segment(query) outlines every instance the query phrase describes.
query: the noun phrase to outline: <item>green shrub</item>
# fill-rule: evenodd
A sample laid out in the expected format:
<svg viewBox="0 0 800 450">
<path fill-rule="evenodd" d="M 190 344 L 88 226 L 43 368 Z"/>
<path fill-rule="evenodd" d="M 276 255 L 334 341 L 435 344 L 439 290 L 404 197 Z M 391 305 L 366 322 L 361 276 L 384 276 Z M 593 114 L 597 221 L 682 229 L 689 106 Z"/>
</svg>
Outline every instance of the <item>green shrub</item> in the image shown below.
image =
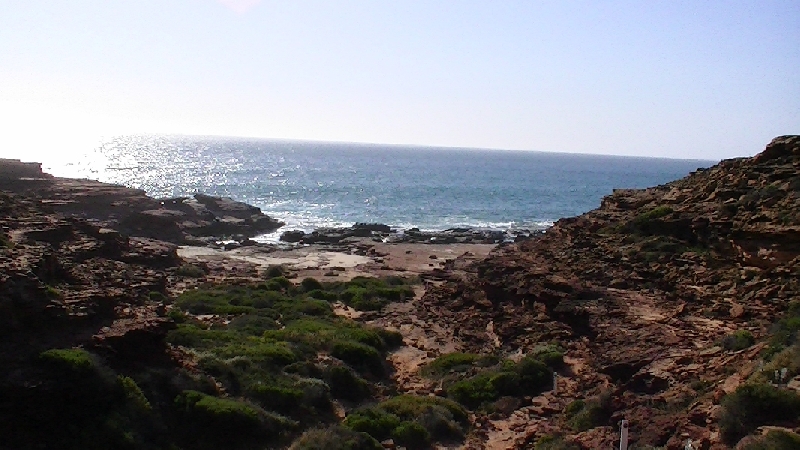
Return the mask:
<svg viewBox="0 0 800 450">
<path fill-rule="evenodd" d="M 719 422 L 722 435 L 727 442 L 734 443 L 760 426 L 773 424 L 786 420 L 793 420 L 800 416 L 800 395 L 792 391 L 783 390 L 768 384 L 747 383 L 741 386 L 731 394 L 725 397 L 722 402 L 722 415 Z"/>
<path fill-rule="evenodd" d="M 296 361 L 297 357 L 290 347 L 284 342 L 272 342 L 259 340 L 255 340 L 244 343 L 240 342 L 232 343 L 214 350 L 214 353 L 224 358 L 245 357 L 254 362 L 260 364 L 270 367 L 283 367 Z"/>
<path fill-rule="evenodd" d="M 431 408 L 436 407 L 447 410 L 452 419 L 464 425 L 468 424 L 468 412 L 460 405 L 452 401 L 443 398 L 426 396 L 402 395 L 392 398 L 381 403 L 381 407 L 397 415 L 405 420 L 411 420 L 419 416 Z"/>
<path fill-rule="evenodd" d="M 752 441 L 742 446 L 740 450 L 793 450 L 800 449 L 800 435 L 780 430 L 771 430 L 763 436 L 756 438 Z"/>
<path fill-rule="evenodd" d="M 800 333 L 800 302 L 794 301 L 791 302 L 787 311 L 779 321 L 773 325 L 771 332 L 770 344 L 769 348 L 765 351 L 764 359 L 769 359 L 774 355 L 780 352 L 785 348 L 797 342 L 798 331 Z"/>
<path fill-rule="evenodd" d="M 347 416 L 343 422 L 344 426 L 353 430 L 367 433 L 374 438 L 380 441 L 384 440 L 390 437 L 393 430 L 401 424 L 401 418 L 375 406 L 356 409 Z"/>
<path fill-rule="evenodd" d="M 176 274 L 180 276 L 194 278 L 203 278 L 206 274 L 204 269 L 198 266 L 186 263 L 182 265 L 176 270 Z"/>
<path fill-rule="evenodd" d="M 382 328 L 376 328 L 375 331 L 383 341 L 387 350 L 397 349 L 403 345 L 403 335 L 399 332 Z"/>
<path fill-rule="evenodd" d="M 265 278 L 272 278 L 281 277 L 285 275 L 286 271 L 284 267 L 280 265 L 270 265 L 265 272 Z"/>
<path fill-rule="evenodd" d="M 317 289 L 306 292 L 309 297 L 327 301 L 333 302 L 339 299 L 339 295 L 333 292 Z"/>
<path fill-rule="evenodd" d="M 424 366 L 421 370 L 422 374 L 429 377 L 442 377 L 452 372 L 464 372 L 475 366 L 484 367 L 496 364 L 499 362 L 498 358 L 493 356 L 457 352 L 442 355 Z"/>
<path fill-rule="evenodd" d="M 228 330 L 206 330 L 192 324 L 178 324 L 176 328 L 168 332 L 166 341 L 172 344 L 200 349 L 206 349 L 218 346 L 225 345 L 230 342 L 234 342 L 242 338 L 235 333 Z"/>
<path fill-rule="evenodd" d="M 335 398 L 353 401 L 360 401 L 370 396 L 369 384 L 364 379 L 360 377 L 350 368 L 346 366 L 334 365 L 327 369 L 324 376 L 330 387 L 331 393 Z"/>
<path fill-rule="evenodd" d="M 463 427 L 468 425 L 467 412 L 459 405 L 449 400 L 433 397 L 421 397 L 409 395 L 402 395 L 372 406 L 360 408 L 352 412 L 342 424 L 347 427 L 357 431 L 364 431 L 379 440 L 392 438 L 402 445 L 412 448 L 428 448 L 431 441 L 463 437 Z"/>
<path fill-rule="evenodd" d="M 431 435 L 425 427 L 418 423 L 412 422 L 403 422 L 393 430 L 391 436 L 400 445 L 406 447 L 412 450 L 428 448 L 431 440 Z"/>
<path fill-rule="evenodd" d="M 738 330 L 724 337 L 721 344 L 724 349 L 731 351 L 739 351 L 750 347 L 755 343 L 755 339 L 750 331 L 744 330 Z"/>
<path fill-rule="evenodd" d="M 562 349 L 556 345 L 549 344 L 542 346 L 538 346 L 531 351 L 528 356 L 543 363 L 552 369 L 560 369 L 564 363 L 564 357 Z"/>
<path fill-rule="evenodd" d="M 255 405 L 238 400 L 214 397 L 195 391 L 185 391 L 175 398 L 174 405 L 184 419 L 184 423 L 191 432 L 189 439 L 196 445 L 208 448 L 210 443 L 224 443 L 228 447 L 240 445 L 244 442 L 262 439 L 270 440 L 278 437 L 281 432 L 290 430 L 297 425 L 280 416 L 268 413 Z"/>
<path fill-rule="evenodd" d="M 351 429 L 336 425 L 325 429 L 315 429 L 307 431 L 291 445 L 290 450 L 383 450 L 383 446 L 377 441 L 366 433 L 355 431 Z"/>
<path fill-rule="evenodd" d="M 639 235 L 651 235 L 655 230 L 658 220 L 673 213 L 673 208 L 666 206 L 661 206 L 640 214 L 633 219 L 631 221 L 626 227 L 630 232 Z M 656 253 L 662 253 L 660 250 Z"/>
<path fill-rule="evenodd" d="M 673 209 L 668 206 L 661 206 L 653 209 L 647 212 L 640 214 L 634 219 L 634 223 L 639 225 L 661 218 L 669 215 L 673 213 Z"/>
<path fill-rule="evenodd" d="M 132 378 L 125 376 L 118 376 L 117 378 L 126 398 L 137 411 L 142 412 L 147 412 L 152 410 L 152 406 L 142 390 Z"/>
<path fill-rule="evenodd" d="M 577 400 L 573 402 L 565 408 L 565 414 L 568 419 L 567 423 L 574 431 L 581 432 L 606 424 L 611 416 L 611 396 L 607 393 L 603 393 L 597 397 L 587 401 L 581 400 Z"/>
<path fill-rule="evenodd" d="M 447 395 L 454 400 L 470 408 L 476 408 L 482 404 L 488 402 L 495 400 L 500 397 L 496 383 L 498 376 L 503 376 L 503 374 L 493 373 L 482 373 L 475 376 L 454 383 L 446 389 Z"/>
<path fill-rule="evenodd" d="M 463 436 L 464 430 L 468 425 L 468 413 L 461 405 L 449 400 L 437 397 L 402 395 L 382 402 L 379 406 L 389 412 L 396 415 L 403 421 L 416 422 L 426 429 L 432 439 L 439 440 L 451 438 L 459 438 Z"/>
<path fill-rule="evenodd" d="M 236 317 L 229 322 L 228 329 L 235 330 L 253 336 L 261 336 L 265 331 L 277 329 L 279 326 L 277 322 L 271 318 L 253 314 Z"/>
<path fill-rule="evenodd" d="M 300 284 L 300 285 L 304 292 L 309 292 L 313 291 L 318 290 L 320 291 L 324 289 L 323 285 L 317 280 L 313 278 L 308 277 L 303 279 Z"/>
<path fill-rule="evenodd" d="M 339 341 L 334 343 L 331 349 L 331 355 L 341 360 L 355 369 L 361 372 L 368 372 L 374 375 L 379 376 L 384 374 L 384 360 L 380 353 L 373 347 L 359 342 L 351 341 Z"/>
<path fill-rule="evenodd" d="M 413 287 L 405 285 L 390 285 L 384 280 L 366 277 L 356 277 L 347 284 L 344 290 L 340 293 L 339 298 L 342 302 L 358 310 L 365 311 L 376 311 L 381 309 L 389 303 L 401 301 L 414 295 Z"/>
<path fill-rule="evenodd" d="M 80 348 L 73 348 L 69 349 L 53 349 L 45 351 L 40 354 L 40 358 L 45 362 L 54 367 L 75 375 L 82 375 L 97 370 L 97 362 L 94 356 L 85 350 Z"/>
<path fill-rule="evenodd" d="M 470 408 L 476 408 L 484 403 L 496 400 L 502 396 L 517 396 L 536 395 L 552 385 L 552 371 L 544 363 L 532 356 L 527 356 L 517 363 L 506 361 L 498 368 L 486 370 L 468 378 L 455 382 L 446 389 L 449 397 Z"/>
<path fill-rule="evenodd" d="M 248 387 L 247 392 L 248 397 L 254 399 L 266 409 L 281 412 L 289 412 L 298 406 L 303 398 L 304 394 L 303 390 L 287 386 L 259 382 Z"/>
<path fill-rule="evenodd" d="M 534 446 L 534 450 L 581 450 L 581 447 L 577 444 L 571 443 L 566 441 L 561 437 L 546 435 L 539 438 Z"/>
</svg>

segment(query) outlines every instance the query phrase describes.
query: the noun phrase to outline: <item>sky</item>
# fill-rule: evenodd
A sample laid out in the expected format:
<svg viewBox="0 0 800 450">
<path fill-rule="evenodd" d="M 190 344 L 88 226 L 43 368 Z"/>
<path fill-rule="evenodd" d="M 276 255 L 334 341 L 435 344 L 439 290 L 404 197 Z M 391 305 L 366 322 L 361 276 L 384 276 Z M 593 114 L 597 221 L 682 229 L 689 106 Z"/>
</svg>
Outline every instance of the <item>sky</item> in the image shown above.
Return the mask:
<svg viewBox="0 0 800 450">
<path fill-rule="evenodd" d="M 338 1 L 288 0 L 0 0 L 0 156 L 34 160 L 76 157 L 102 139 L 116 135 L 150 133 L 262 137 L 269 138 L 717 159 L 756 154 L 776 135 L 800 133 L 800 3 L 796 0 L 718 0 L 472 1 L 468 0 Z"/>
</svg>

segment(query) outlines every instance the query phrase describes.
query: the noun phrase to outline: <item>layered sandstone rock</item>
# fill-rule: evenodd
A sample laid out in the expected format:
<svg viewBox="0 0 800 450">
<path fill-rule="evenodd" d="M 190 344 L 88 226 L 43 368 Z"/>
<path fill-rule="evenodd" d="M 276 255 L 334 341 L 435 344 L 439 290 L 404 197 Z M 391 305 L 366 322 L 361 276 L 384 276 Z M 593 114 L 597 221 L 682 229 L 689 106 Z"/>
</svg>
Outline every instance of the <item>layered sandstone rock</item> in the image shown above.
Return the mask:
<svg viewBox="0 0 800 450">
<path fill-rule="evenodd" d="M 468 275 L 428 291 L 421 306 L 423 318 L 436 322 L 458 323 L 457 336 L 475 350 L 525 352 L 542 343 L 555 342 L 565 347 L 570 367 L 565 374 L 565 389 L 560 395 L 561 407 L 520 427 L 517 439 L 520 448 L 545 434 L 562 431 L 587 448 L 606 448 L 614 443 L 616 424 L 624 418 L 630 421 L 632 442 L 680 449 L 689 437 L 704 448 L 728 448 L 720 442 L 715 413 L 719 399 L 748 377 L 761 347 L 735 353 L 722 350 L 716 343 L 734 330 L 748 330 L 758 337 L 766 334 L 770 325 L 792 300 L 800 300 L 800 136 L 785 136 L 776 139 L 757 157 L 729 160 L 666 185 L 640 190 L 619 190 L 604 199 L 600 208 L 578 217 L 560 220 L 543 237 L 498 248 L 489 258 L 472 266 Z M 605 390 L 612 395 L 613 415 L 605 426 L 577 434 L 567 426 L 563 408 L 570 400 L 588 398 Z M 702 395 L 691 386 L 707 386 L 712 394 Z"/>
</svg>

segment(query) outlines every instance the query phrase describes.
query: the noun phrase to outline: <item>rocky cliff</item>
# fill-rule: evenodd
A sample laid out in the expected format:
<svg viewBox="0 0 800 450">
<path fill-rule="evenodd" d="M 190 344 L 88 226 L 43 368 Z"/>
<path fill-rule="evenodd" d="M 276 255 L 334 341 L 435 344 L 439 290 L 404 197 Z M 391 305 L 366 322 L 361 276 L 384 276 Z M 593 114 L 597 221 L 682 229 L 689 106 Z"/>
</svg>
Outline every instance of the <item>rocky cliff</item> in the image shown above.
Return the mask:
<svg viewBox="0 0 800 450">
<path fill-rule="evenodd" d="M 71 217 L 83 218 L 132 236 L 156 239 L 181 244 L 186 243 L 201 244 L 224 236 L 240 240 L 278 229 L 283 223 L 263 214 L 259 208 L 227 198 L 219 198 L 198 193 L 191 197 L 156 199 L 147 196 L 142 190 L 90 180 L 53 177 L 42 172 L 40 164 L 24 163 L 14 160 L 0 160 L 0 190 L 23 195 L 28 198 L 37 200 L 45 210 Z"/>
<path fill-rule="evenodd" d="M 541 238 L 499 248 L 487 259 L 472 266 L 469 274 L 428 291 L 421 307 L 423 317 L 441 323 L 459 323 L 455 334 L 478 352 L 528 352 L 546 342 L 566 349 L 559 392 L 513 414 L 517 445 L 522 448 L 548 436 L 561 435 L 584 448 L 607 448 L 616 442 L 619 421 L 629 420 L 631 443 L 681 449 L 690 438 L 695 448 L 729 448 L 741 435 L 720 433 L 721 401 L 757 372 L 771 328 L 793 301 L 800 301 L 800 136 L 785 136 L 774 139 L 757 157 L 728 160 L 669 184 L 642 190 L 618 190 L 603 200 L 600 208 L 578 217 L 560 220 Z M 575 426 L 574 419 L 578 406 L 602 399 L 604 413 L 589 425 Z M 799 427 L 799 419 L 787 410 L 785 420 L 766 424 Z M 756 345 L 728 345 L 735 336 L 755 336 Z M 800 383 L 800 377 L 787 382 L 791 387 Z M 798 374 L 791 367 L 787 379 Z"/>
</svg>

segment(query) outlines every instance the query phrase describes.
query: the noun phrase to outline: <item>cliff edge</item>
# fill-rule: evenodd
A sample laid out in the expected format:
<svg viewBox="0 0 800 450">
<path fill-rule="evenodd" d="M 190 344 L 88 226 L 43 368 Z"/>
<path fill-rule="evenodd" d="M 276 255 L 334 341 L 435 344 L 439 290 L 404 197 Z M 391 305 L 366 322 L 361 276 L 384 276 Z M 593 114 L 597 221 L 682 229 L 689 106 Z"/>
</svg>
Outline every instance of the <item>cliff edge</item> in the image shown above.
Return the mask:
<svg viewBox="0 0 800 450">
<path fill-rule="evenodd" d="M 455 334 L 476 352 L 529 353 L 545 343 L 563 348 L 565 359 L 557 393 L 513 413 L 517 449 L 556 435 L 583 448 L 607 448 L 618 443 L 620 421 L 628 420 L 631 443 L 681 449 L 690 438 L 695 448 L 728 448 L 760 425 L 800 426 L 797 414 L 787 410 L 782 418 L 749 418 L 739 428 L 727 424 L 723 399 L 762 374 L 786 367 L 780 389 L 793 392 L 800 387 L 800 359 L 796 353 L 775 357 L 794 337 L 775 347 L 776 324 L 800 298 L 800 136 L 783 136 L 775 139 L 756 157 L 728 160 L 665 185 L 639 190 L 618 190 L 603 199 L 601 207 L 580 216 L 559 220 L 543 237 L 498 248 L 487 259 L 472 266 L 468 274 L 426 292 L 420 316 L 439 323 L 459 323 Z M 594 419 L 582 424 L 575 418 L 586 404 L 596 406 Z M 794 336 L 795 328 L 779 331 Z"/>
</svg>

